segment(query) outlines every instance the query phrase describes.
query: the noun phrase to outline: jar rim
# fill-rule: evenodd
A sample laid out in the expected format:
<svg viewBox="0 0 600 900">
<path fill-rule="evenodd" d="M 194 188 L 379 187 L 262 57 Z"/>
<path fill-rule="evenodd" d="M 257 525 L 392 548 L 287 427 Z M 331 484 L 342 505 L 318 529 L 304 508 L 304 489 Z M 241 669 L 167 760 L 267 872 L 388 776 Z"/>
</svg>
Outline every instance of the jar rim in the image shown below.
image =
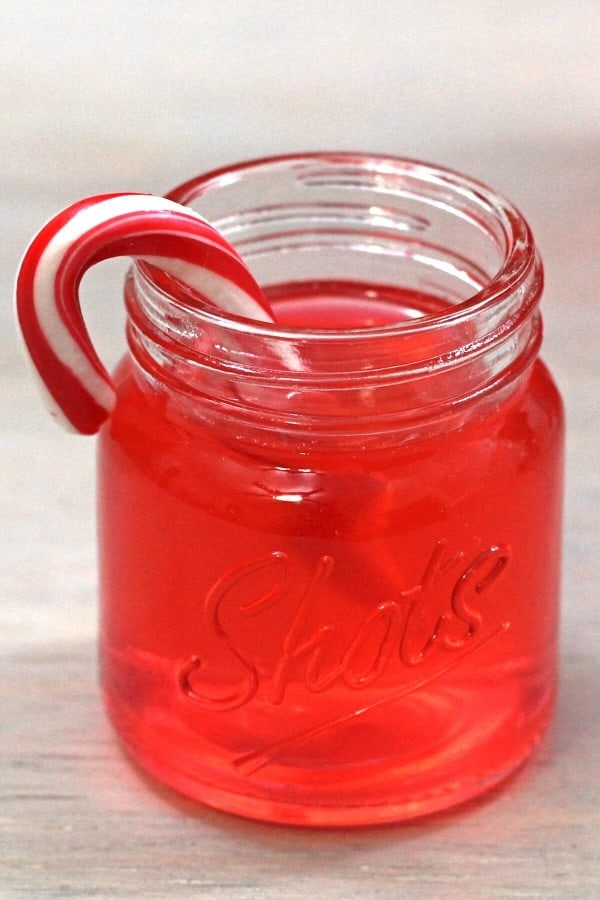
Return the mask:
<svg viewBox="0 0 600 900">
<path fill-rule="evenodd" d="M 494 215 L 501 228 L 506 245 L 501 266 L 485 285 L 462 302 L 419 317 L 384 325 L 353 328 L 314 328 L 282 325 L 240 317 L 191 301 L 188 311 L 213 324 L 227 325 L 228 329 L 267 338 L 336 342 L 350 337 L 356 341 L 415 334 L 460 325 L 493 309 L 507 297 L 515 293 L 524 282 L 528 281 L 536 287 L 523 302 L 528 309 L 537 304 L 542 289 L 542 263 L 536 251 L 531 229 L 521 212 L 505 197 L 481 182 L 449 168 L 410 158 L 348 151 L 318 151 L 267 156 L 249 160 L 211 170 L 178 185 L 166 195 L 170 199 L 185 205 L 214 189 L 240 180 L 248 170 L 256 171 L 287 166 L 323 164 L 328 165 L 355 165 L 367 172 L 389 175 L 418 177 L 424 182 L 451 189 L 459 196 L 473 198 Z M 136 273 L 155 291 L 167 296 L 167 292 L 155 282 L 150 268 L 142 262 L 135 262 Z"/>
<path fill-rule="evenodd" d="M 242 419 L 260 444 L 274 431 L 296 436 L 309 428 L 310 440 L 329 442 L 348 432 L 348 421 L 361 421 L 356 440 L 397 440 L 400 433 L 413 436 L 459 424 L 515 392 L 537 356 L 541 339 L 541 321 L 537 309 L 543 283 L 541 263 L 526 219 L 511 203 L 486 186 L 454 171 L 414 160 L 341 152 L 285 155 L 248 161 L 200 175 L 170 192 L 170 198 L 198 209 L 256 266 L 255 277 L 266 289 L 317 283 L 340 272 L 366 286 L 374 285 L 423 289 L 448 304 L 435 312 L 389 324 L 357 328 L 310 328 L 255 321 L 209 307 L 200 297 L 145 263 L 136 263 L 126 284 L 129 346 L 145 383 L 153 384 L 189 415 L 235 430 Z"/>
</svg>

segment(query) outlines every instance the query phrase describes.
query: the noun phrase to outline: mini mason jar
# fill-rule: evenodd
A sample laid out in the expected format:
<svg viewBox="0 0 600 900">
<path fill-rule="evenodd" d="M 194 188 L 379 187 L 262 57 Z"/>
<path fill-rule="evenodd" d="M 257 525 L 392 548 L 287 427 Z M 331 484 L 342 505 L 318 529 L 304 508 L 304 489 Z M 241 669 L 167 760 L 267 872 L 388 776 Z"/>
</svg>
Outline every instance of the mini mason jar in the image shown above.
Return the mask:
<svg viewBox="0 0 600 900">
<path fill-rule="evenodd" d="M 458 804 L 503 779 L 528 756 L 550 719 L 555 691 L 561 516 L 563 423 L 559 394 L 540 360 L 542 269 L 529 228 L 518 211 L 488 188 L 450 171 L 399 159 L 343 154 L 316 154 L 263 160 L 208 174 L 181 186 L 170 197 L 203 213 L 241 253 L 271 301 L 278 324 L 258 323 L 192 305 L 183 287 L 135 264 L 126 282 L 129 352 L 116 373 L 117 404 L 99 439 L 102 682 L 109 713 L 127 750 L 148 772 L 194 799 L 248 817 L 306 825 L 357 825 L 403 819 Z"/>
</svg>

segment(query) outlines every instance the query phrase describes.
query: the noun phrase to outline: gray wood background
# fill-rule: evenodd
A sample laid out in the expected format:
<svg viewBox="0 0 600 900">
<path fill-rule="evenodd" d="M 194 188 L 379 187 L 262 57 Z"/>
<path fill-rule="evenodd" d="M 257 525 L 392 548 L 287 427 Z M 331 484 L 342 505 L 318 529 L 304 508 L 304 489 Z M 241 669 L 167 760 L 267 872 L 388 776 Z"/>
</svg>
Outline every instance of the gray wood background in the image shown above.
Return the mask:
<svg viewBox="0 0 600 900">
<path fill-rule="evenodd" d="M 98 897 L 103 898 L 337 898 L 598 898 L 600 894 L 599 838 L 600 632 L 598 595 L 599 417 L 600 273 L 600 8 L 596 2 L 502 2 L 363 0 L 252 2 L 24 0 L 0 3 L 0 217 L 1 503 L 2 517 L 0 632 L 0 898 Z M 569 425 L 562 647 L 562 689 L 555 723 L 530 765 L 501 789 L 452 813 L 400 826 L 319 833 L 255 824 L 195 806 L 152 784 L 123 759 L 100 708 L 95 673 L 95 564 L 93 506 L 94 441 L 64 435 L 43 413 L 23 363 L 12 323 L 12 282 L 20 253 L 35 230 L 55 210 L 88 193 L 118 190 L 163 191 L 203 169 L 253 156 L 300 149 L 372 149 L 418 157 L 457 167 L 491 184 L 515 200 L 531 221 L 547 265 L 545 355 L 566 397 Z M 84 279 L 86 315 L 105 358 L 116 359 L 123 348 L 119 280 L 124 267 L 119 261 L 98 268 Z"/>
</svg>

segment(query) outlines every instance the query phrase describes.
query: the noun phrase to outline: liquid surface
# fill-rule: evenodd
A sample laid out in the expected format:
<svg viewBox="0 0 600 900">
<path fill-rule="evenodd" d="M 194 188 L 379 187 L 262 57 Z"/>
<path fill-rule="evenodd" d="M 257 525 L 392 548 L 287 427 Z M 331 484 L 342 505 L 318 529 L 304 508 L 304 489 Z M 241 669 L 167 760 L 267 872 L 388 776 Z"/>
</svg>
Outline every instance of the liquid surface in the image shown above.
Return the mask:
<svg viewBox="0 0 600 900">
<path fill-rule="evenodd" d="M 107 706 L 126 747 L 145 768 L 182 792 L 223 809 L 258 818 L 312 825 L 366 824 L 410 817 L 460 802 L 501 779 L 527 756 L 550 717 L 554 691 L 560 530 L 561 410 L 555 387 L 542 364 L 535 364 L 525 385 L 504 404 L 453 429 L 387 451 L 312 452 L 283 440 L 264 453 L 239 430 L 239 442 L 223 441 L 216 430 L 186 416 L 140 382 L 127 361 L 118 370 L 118 405 L 101 438 L 99 495 L 102 584 L 102 672 Z M 359 327 L 431 308 L 431 298 L 397 297 L 390 301 L 332 289 L 330 297 L 304 286 L 272 298 L 285 324 Z"/>
<path fill-rule="evenodd" d="M 382 327 L 417 318 L 444 310 L 449 305 L 439 298 L 416 291 L 373 286 L 366 287 L 352 282 L 335 281 L 307 284 L 301 282 L 267 289 L 265 294 L 275 313 L 278 324 L 284 326 L 317 329 L 350 329 Z"/>
</svg>

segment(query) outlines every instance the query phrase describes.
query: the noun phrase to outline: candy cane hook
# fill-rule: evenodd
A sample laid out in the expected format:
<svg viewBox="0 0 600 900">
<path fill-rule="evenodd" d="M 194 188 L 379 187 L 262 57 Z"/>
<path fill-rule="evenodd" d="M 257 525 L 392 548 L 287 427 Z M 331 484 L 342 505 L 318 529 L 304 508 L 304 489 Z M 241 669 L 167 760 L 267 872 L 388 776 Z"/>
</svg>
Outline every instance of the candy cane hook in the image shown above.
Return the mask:
<svg viewBox="0 0 600 900">
<path fill-rule="evenodd" d="M 239 256 L 218 231 L 192 210 L 167 199 L 147 194 L 109 194 L 88 198 L 72 205 L 51 219 L 34 238 L 24 255 L 17 277 L 15 297 L 18 319 L 28 352 L 40 378 L 51 413 L 67 428 L 85 434 L 95 433 L 114 408 L 115 394 L 111 379 L 94 350 L 81 313 L 79 297 L 79 284 L 86 270 L 101 260 L 118 256 L 130 256 L 150 262 L 187 284 L 212 304 L 224 311 L 256 320 L 273 322 L 272 315 L 260 288 Z"/>
</svg>

